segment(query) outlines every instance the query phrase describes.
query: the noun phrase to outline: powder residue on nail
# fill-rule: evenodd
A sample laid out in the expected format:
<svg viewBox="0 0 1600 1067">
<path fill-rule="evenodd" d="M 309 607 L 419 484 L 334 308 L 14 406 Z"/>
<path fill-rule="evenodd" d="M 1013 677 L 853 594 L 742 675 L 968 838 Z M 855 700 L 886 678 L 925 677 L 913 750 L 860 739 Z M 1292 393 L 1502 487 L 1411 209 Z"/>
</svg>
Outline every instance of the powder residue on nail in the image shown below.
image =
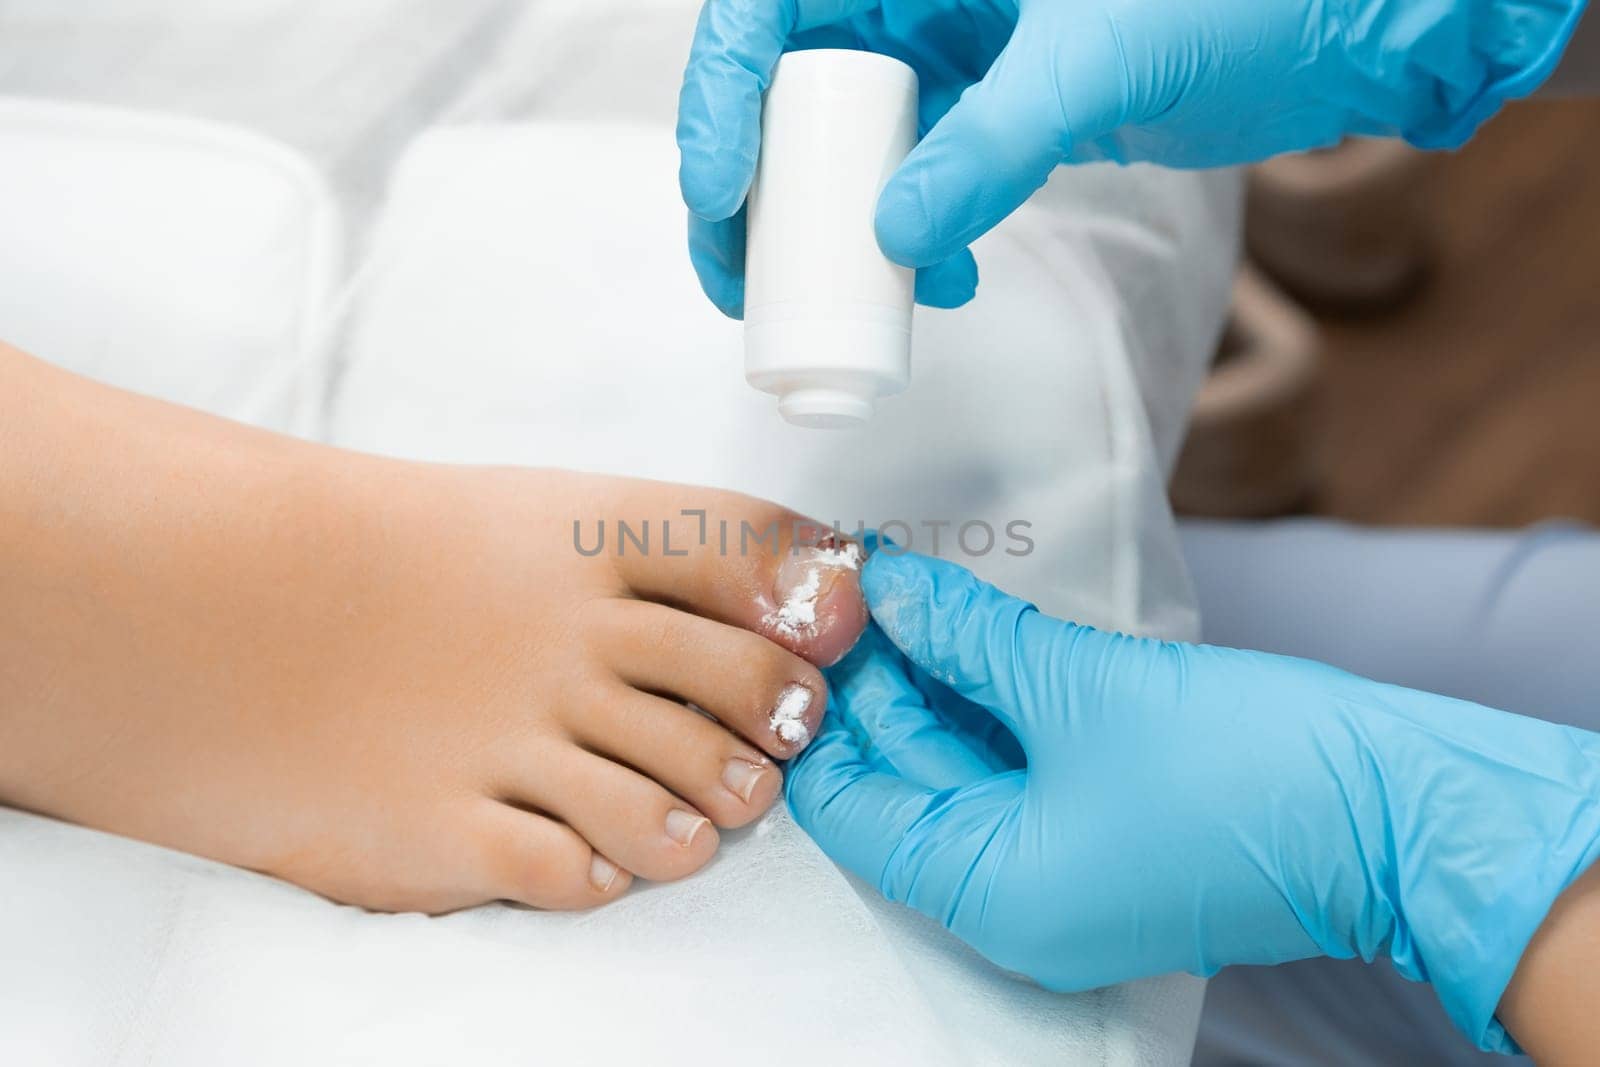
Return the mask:
<svg viewBox="0 0 1600 1067">
<path fill-rule="evenodd" d="M 790 592 L 787 598 L 770 617 L 769 621 L 780 634 L 791 638 L 813 633 L 816 625 L 817 601 L 820 593 L 822 576 L 820 569 L 814 567 L 807 570 L 805 580 Z"/>
<path fill-rule="evenodd" d="M 836 547 L 819 546 L 808 550 L 804 580 L 791 590 L 783 603 L 768 616 L 767 622 L 782 636 L 792 638 L 814 635 L 817 619 L 817 604 L 821 591 L 824 570 L 858 572 L 866 559 L 861 546 L 852 542 L 845 542 Z"/>
<path fill-rule="evenodd" d="M 775 735 L 786 744 L 793 746 L 804 745 L 811 737 L 804 717 L 814 697 L 810 689 L 798 683 L 790 683 L 780 694 L 777 704 L 770 717 L 770 725 Z"/>
<path fill-rule="evenodd" d="M 820 547 L 814 550 L 816 562 L 823 566 L 854 571 L 859 571 L 865 560 L 865 553 L 859 544 L 852 542 L 843 542 L 836 547 Z"/>
</svg>

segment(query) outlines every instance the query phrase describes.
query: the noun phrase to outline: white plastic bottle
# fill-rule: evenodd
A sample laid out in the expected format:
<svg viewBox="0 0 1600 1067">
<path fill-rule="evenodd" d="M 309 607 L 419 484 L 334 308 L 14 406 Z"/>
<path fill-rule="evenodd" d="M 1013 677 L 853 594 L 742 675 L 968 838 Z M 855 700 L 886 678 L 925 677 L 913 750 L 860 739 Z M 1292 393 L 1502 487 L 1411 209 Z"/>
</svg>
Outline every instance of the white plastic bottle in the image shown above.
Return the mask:
<svg viewBox="0 0 1600 1067">
<path fill-rule="evenodd" d="M 780 59 L 764 101 L 761 154 L 749 199 L 745 315 L 746 374 L 751 386 L 779 397 L 779 410 L 790 423 L 812 427 L 848 427 L 870 419 L 877 401 L 909 386 L 914 273 L 889 261 L 879 249 L 874 232 L 875 207 L 883 186 L 916 142 L 918 82 L 913 70 L 896 59 L 861 51 L 826 49 L 788 53 Z"/>
</svg>

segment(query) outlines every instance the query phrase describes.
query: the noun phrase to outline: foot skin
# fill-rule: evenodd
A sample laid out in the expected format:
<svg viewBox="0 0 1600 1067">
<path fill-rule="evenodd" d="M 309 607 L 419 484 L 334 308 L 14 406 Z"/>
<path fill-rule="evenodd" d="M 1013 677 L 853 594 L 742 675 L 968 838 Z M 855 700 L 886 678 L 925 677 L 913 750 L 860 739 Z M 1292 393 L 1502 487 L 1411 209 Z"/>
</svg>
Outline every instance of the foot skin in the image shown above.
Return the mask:
<svg viewBox="0 0 1600 1067">
<path fill-rule="evenodd" d="M 47 442 L 24 451 L 41 469 L 20 474 L 1 463 L 7 559 L 0 574 L 0 614 L 0 798 L 19 806 L 281 876 L 334 899 L 381 910 L 443 912 L 501 898 L 552 910 L 588 908 L 617 898 L 634 878 L 678 880 L 704 866 L 718 849 L 718 829 L 750 823 L 780 794 L 780 762 L 802 750 L 822 718 L 827 692 L 819 670 L 849 649 L 866 621 L 850 547 L 807 547 L 796 517 L 774 505 L 728 493 L 564 473 L 410 465 L 297 444 L 94 387 L 86 398 L 48 376 L 31 397 Z M 770 549 L 723 553 L 715 541 L 619 552 L 613 524 L 677 518 L 685 509 L 704 510 L 709 522 L 782 530 Z M 607 524 L 606 550 L 589 556 L 595 530 Z"/>
</svg>

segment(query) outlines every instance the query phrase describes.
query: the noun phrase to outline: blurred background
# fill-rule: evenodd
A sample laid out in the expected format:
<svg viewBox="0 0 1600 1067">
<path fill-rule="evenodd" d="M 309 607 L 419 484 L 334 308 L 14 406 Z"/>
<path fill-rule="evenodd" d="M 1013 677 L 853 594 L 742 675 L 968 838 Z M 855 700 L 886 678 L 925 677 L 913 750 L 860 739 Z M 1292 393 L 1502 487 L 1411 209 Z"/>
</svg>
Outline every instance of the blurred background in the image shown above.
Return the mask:
<svg viewBox="0 0 1600 1067">
<path fill-rule="evenodd" d="M 1234 322 L 1196 412 L 1195 423 L 1171 490 L 1180 513 L 1236 517 L 1315 514 L 1374 524 L 1518 526 L 1549 518 L 1600 520 L 1600 101 L 1548 100 L 1511 105 L 1460 153 L 1424 155 L 1398 145 L 1366 141 L 1266 164 L 1251 173 L 1247 267 L 1236 296 Z"/>
</svg>

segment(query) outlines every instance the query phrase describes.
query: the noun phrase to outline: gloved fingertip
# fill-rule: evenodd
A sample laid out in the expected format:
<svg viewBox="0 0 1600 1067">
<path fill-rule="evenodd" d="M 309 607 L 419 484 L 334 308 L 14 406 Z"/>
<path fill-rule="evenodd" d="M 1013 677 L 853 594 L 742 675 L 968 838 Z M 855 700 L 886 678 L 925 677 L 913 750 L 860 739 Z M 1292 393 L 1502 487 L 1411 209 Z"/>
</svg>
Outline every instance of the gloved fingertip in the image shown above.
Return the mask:
<svg viewBox="0 0 1600 1067">
<path fill-rule="evenodd" d="M 873 618 L 894 644 L 903 649 L 910 643 L 920 643 L 920 635 L 926 634 L 928 614 L 933 598 L 931 575 L 926 565 L 934 561 L 912 555 L 892 544 L 885 544 L 869 558 L 863 569 L 861 585 Z"/>
<path fill-rule="evenodd" d="M 726 174 L 728 168 L 720 165 L 714 156 L 692 143 L 685 143 L 680 140 L 679 185 L 684 202 L 692 214 L 708 223 L 727 220 L 738 212 L 746 197 L 748 183 L 741 183 L 736 187 L 727 181 L 718 179 Z"/>
<path fill-rule="evenodd" d="M 735 321 L 742 321 L 744 317 L 745 285 L 743 278 L 719 272 L 714 274 L 702 275 L 700 279 L 703 290 L 716 308 L 726 317 Z"/>
<path fill-rule="evenodd" d="M 1015 659 L 1019 620 L 1037 612 L 1032 606 L 979 579 L 972 571 L 947 561 L 906 553 L 897 556 L 880 551 L 867 562 L 861 582 L 873 619 L 911 664 L 944 686 L 988 709 L 1026 746 L 1028 733 L 1023 721 L 1029 711 L 1018 690 Z"/>
<path fill-rule="evenodd" d="M 950 248 L 941 247 L 935 215 L 927 201 L 921 181 L 922 169 L 909 161 L 891 178 L 880 195 L 875 214 L 875 232 L 881 250 L 892 261 L 902 266 L 921 269 L 943 262 L 961 250 L 960 243 Z"/>
<path fill-rule="evenodd" d="M 699 262 L 691 255 L 700 285 L 705 295 L 723 315 L 736 321 L 742 321 L 744 312 L 744 282 L 742 278 L 730 275 L 718 265 Z"/>
<path fill-rule="evenodd" d="M 741 209 L 754 175 L 759 144 L 760 88 L 750 74 L 735 64 L 729 69 L 724 59 L 713 52 L 712 57 L 692 60 L 679 97 L 679 115 L 675 131 L 679 154 L 679 185 L 685 204 L 696 217 L 712 223 L 728 220 Z"/>
<path fill-rule="evenodd" d="M 688 239 L 690 259 L 704 293 L 724 315 L 736 320 L 743 319 L 745 292 L 744 268 L 745 254 L 745 222 L 742 212 L 729 219 L 718 222 L 708 222 L 691 214 L 688 225 Z"/>
<path fill-rule="evenodd" d="M 1006 218 L 1046 181 L 1051 171 L 1061 162 L 1069 138 L 1060 108 L 1050 106 L 1056 84 L 1049 52 L 1026 45 L 1019 46 L 1015 37 L 981 80 L 970 86 L 905 159 L 880 194 L 875 223 L 879 244 L 890 260 L 920 269 L 950 259 Z"/>
<path fill-rule="evenodd" d="M 744 282 L 742 278 L 729 275 L 717 265 L 704 265 L 698 261 L 693 264 L 703 292 L 716 308 L 725 316 L 736 321 L 742 321 L 744 313 Z"/>
<path fill-rule="evenodd" d="M 970 250 L 965 249 L 952 258 L 918 271 L 915 290 L 917 303 L 930 307 L 949 309 L 963 306 L 975 296 L 979 278 L 976 262 Z"/>
</svg>

